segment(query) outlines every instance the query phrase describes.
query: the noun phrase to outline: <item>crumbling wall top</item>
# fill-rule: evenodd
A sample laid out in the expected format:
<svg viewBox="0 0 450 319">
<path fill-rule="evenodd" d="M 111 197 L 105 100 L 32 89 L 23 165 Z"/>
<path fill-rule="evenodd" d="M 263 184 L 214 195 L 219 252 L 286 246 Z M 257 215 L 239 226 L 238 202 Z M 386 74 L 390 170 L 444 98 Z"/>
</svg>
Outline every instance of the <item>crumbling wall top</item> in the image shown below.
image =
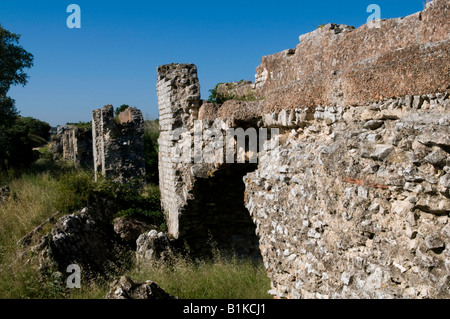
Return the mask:
<svg viewBox="0 0 450 319">
<path fill-rule="evenodd" d="M 118 115 L 118 119 L 120 124 L 130 123 L 135 122 L 139 122 L 143 121 L 142 112 L 136 108 L 132 108 L 130 107 L 125 110 Z"/>
<path fill-rule="evenodd" d="M 256 84 L 259 96 L 266 98 L 265 112 L 328 105 L 361 105 L 386 99 L 394 96 L 417 95 L 447 91 L 450 80 L 450 2 L 446 0 L 435 0 L 423 11 L 404 18 L 382 20 L 377 24 L 366 24 L 357 29 L 342 25 L 328 24 L 310 33 L 300 36 L 300 42 L 295 50 L 288 50 L 269 56 L 263 57 L 260 65 L 257 69 Z"/>
</svg>

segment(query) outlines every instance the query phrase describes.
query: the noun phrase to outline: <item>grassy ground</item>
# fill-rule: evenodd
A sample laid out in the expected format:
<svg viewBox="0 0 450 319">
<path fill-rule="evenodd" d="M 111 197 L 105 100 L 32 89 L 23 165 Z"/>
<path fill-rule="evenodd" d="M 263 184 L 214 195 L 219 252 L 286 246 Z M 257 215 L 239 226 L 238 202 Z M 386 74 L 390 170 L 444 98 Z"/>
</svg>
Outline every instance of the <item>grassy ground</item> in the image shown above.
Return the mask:
<svg viewBox="0 0 450 319">
<path fill-rule="evenodd" d="M 58 181 L 48 173 L 43 173 L 36 175 L 23 175 L 22 177 L 12 179 L 8 184 L 12 193 L 12 198 L 8 201 L 0 205 L 0 298 L 38 298 L 45 297 L 51 292 L 46 289 L 41 289 L 41 283 L 38 282 L 38 274 L 33 265 L 26 265 L 18 258 L 19 248 L 17 241 L 19 240 L 43 221 L 48 218 L 56 212 L 54 200 L 57 196 L 58 186 Z"/>
<path fill-rule="evenodd" d="M 21 250 L 17 243 L 20 239 L 42 222 L 59 211 L 66 214 L 68 209 L 83 205 L 83 192 L 78 193 L 67 187 L 69 181 L 78 183 L 89 190 L 89 172 L 75 170 L 69 167 L 62 167 L 49 162 L 37 164 L 29 173 L 0 175 L 0 186 L 5 184 L 9 186 L 12 196 L 8 201 L 0 204 L 0 299 L 17 298 L 15 299 L 30 298 L 36 299 L 47 298 L 56 299 L 60 298 L 91 299 L 104 298 L 109 289 L 109 283 L 99 280 L 90 284 L 82 283 L 82 289 L 72 290 L 68 293 L 58 287 L 51 278 L 42 279 L 35 264 L 25 264 L 18 256 Z M 168 292 L 181 298 L 198 299 L 261 299 L 271 297 L 267 294 L 270 284 L 263 265 L 234 258 L 226 258 L 217 253 L 213 259 L 192 261 L 179 257 L 174 258 L 171 263 L 138 264 L 132 269 L 124 270 L 124 273 L 137 282 L 141 281 L 152 280 Z"/>
<path fill-rule="evenodd" d="M 218 254 L 211 260 L 192 261 L 178 257 L 172 263 L 138 264 L 134 270 L 127 272 L 129 276 L 139 281 L 144 281 L 150 278 L 166 291 L 171 294 L 184 299 L 266 299 L 271 297 L 267 292 L 270 288 L 270 284 L 264 266 L 260 263 L 256 264 L 249 260 L 242 260 L 231 257 L 223 257 Z"/>
</svg>

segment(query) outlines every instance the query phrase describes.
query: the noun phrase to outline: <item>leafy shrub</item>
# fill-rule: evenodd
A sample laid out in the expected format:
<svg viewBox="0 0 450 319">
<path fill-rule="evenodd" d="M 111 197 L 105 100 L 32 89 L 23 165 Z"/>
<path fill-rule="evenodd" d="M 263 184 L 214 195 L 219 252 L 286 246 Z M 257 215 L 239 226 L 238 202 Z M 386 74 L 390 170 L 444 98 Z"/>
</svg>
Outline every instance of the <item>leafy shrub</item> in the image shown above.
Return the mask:
<svg viewBox="0 0 450 319">
<path fill-rule="evenodd" d="M 259 99 L 253 94 L 255 93 L 251 90 L 249 90 L 242 96 L 237 96 L 228 92 L 224 94 L 218 93 L 218 88 L 219 86 L 225 84 L 223 83 L 218 83 L 213 89 L 209 91 L 210 95 L 208 101 L 215 104 L 222 104 L 227 101 L 229 100 L 250 101 L 254 101 Z M 226 83 L 227 88 L 230 90 L 237 88 L 235 83 Z M 238 85 L 246 81 L 243 80 L 238 81 Z"/>
<path fill-rule="evenodd" d="M 158 163 L 158 138 L 160 133 L 159 128 L 159 120 L 149 121 L 145 121 L 144 132 L 145 159 L 146 167 L 146 176 L 147 182 L 155 184 L 159 184 Z"/>
<path fill-rule="evenodd" d="M 131 190 L 125 185 L 123 185 L 117 194 L 116 200 L 115 202 L 119 208 L 118 213 L 113 217 L 142 217 L 148 220 L 152 224 L 159 227 L 162 230 L 166 230 L 165 216 L 161 209 L 160 192 L 159 187 L 155 186 L 149 186 L 143 193 L 137 193 Z"/>
<path fill-rule="evenodd" d="M 156 226 L 161 230 L 166 232 L 167 228 L 164 216 L 161 211 L 150 211 L 144 210 L 140 208 L 128 208 L 130 209 L 123 210 L 119 212 L 114 216 L 117 217 L 139 217 L 144 218 L 151 224 Z"/>
<path fill-rule="evenodd" d="M 28 167 L 31 163 L 39 158 L 39 153 L 32 150 L 35 148 L 45 145 L 50 136 L 50 131 L 51 127 L 48 123 L 29 117 L 17 117 L 8 128 L 4 128 L 0 129 L 0 145 L 2 148 L 0 151 L 0 161 L 4 169 L 7 168 L 19 168 Z M 3 141 L 1 136 L 4 136 Z"/>
<path fill-rule="evenodd" d="M 208 101 L 215 104 L 223 104 L 225 101 L 230 100 L 235 98 L 235 96 L 233 95 L 224 95 L 217 92 L 219 86 L 223 84 L 224 83 L 219 83 L 211 90 L 209 90 L 210 94 Z"/>
<path fill-rule="evenodd" d="M 114 203 L 115 208 L 111 217 L 114 218 L 119 216 L 126 217 L 139 216 L 145 218 L 151 223 L 165 230 L 165 219 L 164 214 L 161 210 L 160 194 L 159 187 L 155 186 L 149 186 L 145 189 L 141 190 L 133 184 L 121 184 L 108 179 L 101 179 L 96 183 L 94 181 L 91 173 L 86 171 L 79 170 L 66 173 L 61 175 L 58 192 L 57 209 L 63 213 L 69 213 L 87 206 L 95 193 L 102 198 Z"/>
<path fill-rule="evenodd" d="M 68 213 L 75 210 L 80 209 L 87 206 L 91 195 L 95 189 L 93 178 L 87 171 L 79 171 L 77 172 L 64 173 L 60 178 L 60 182 L 58 192 L 58 198 L 56 202 L 57 209 L 64 213 Z"/>
</svg>

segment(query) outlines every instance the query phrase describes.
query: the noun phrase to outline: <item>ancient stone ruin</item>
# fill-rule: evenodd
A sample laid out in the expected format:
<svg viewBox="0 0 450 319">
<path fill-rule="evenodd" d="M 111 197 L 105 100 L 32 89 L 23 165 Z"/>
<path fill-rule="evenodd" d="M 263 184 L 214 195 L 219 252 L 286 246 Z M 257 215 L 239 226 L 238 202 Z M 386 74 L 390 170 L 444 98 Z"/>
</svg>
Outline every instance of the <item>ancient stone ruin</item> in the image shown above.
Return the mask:
<svg viewBox="0 0 450 319">
<path fill-rule="evenodd" d="M 200 89 L 197 76 L 197 68 L 191 64 L 173 64 L 158 67 L 158 94 L 160 111 L 159 168 L 162 205 L 167 217 L 169 233 L 178 239 L 184 240 L 193 251 L 203 251 L 208 248 L 208 242 L 215 242 L 222 249 L 232 249 L 241 254 L 259 256 L 258 240 L 255 234 L 255 227 L 243 203 L 244 189 L 243 176 L 256 169 L 256 164 L 237 164 L 232 167 L 226 164 L 222 165 L 185 162 L 176 160 L 175 150 L 179 143 L 186 143 L 190 149 L 190 137 L 194 135 L 194 121 L 198 119 L 200 106 L 205 102 L 200 101 Z M 180 142 L 176 136 L 178 131 L 188 137 Z M 205 127 L 213 124 L 204 122 Z M 219 122 L 215 123 L 219 127 Z M 203 143 L 200 148 L 204 147 Z"/>
<path fill-rule="evenodd" d="M 271 293 L 278 298 L 450 298 L 450 292 L 450 55 L 450 3 L 446 0 L 433 0 L 423 11 L 404 18 L 380 21 L 379 29 L 365 25 L 357 29 L 343 25 L 329 24 L 301 37 L 298 47 L 263 58 L 253 82 L 222 88 L 234 98 L 218 105 L 201 100 L 196 66 L 191 64 L 172 64 L 159 67 L 157 87 L 160 113 L 159 166 L 162 206 L 167 217 L 169 233 L 200 251 L 211 237 L 222 248 L 234 249 L 241 254 L 262 256 L 272 283 Z M 198 135 L 195 131 L 224 133 L 237 128 L 249 129 L 279 129 L 278 144 L 273 148 L 261 147 L 271 135 L 259 139 L 256 165 L 249 160 L 255 156 L 245 148 L 246 163 L 227 163 L 223 161 L 224 153 L 210 152 L 219 148 L 208 135 Z M 196 162 L 196 155 L 203 152 L 213 155 Z"/>
<path fill-rule="evenodd" d="M 52 142 L 51 151 L 58 156 L 67 161 L 70 161 L 84 167 L 92 167 L 93 163 L 92 133 L 89 128 L 81 128 L 71 125 L 65 125 L 67 126 L 58 127 L 58 134 L 52 138 Z"/>
<path fill-rule="evenodd" d="M 109 105 L 101 109 L 93 111 L 92 128 L 80 128 L 75 125 L 68 125 L 58 128 L 58 134 L 52 138 L 51 152 L 63 159 L 88 168 L 93 168 L 96 180 L 101 176 L 112 179 L 121 183 L 136 181 L 141 184 L 145 183 L 145 160 L 144 137 L 144 120 L 141 111 L 135 108 L 128 108 L 119 114 L 115 120 L 113 106 Z"/>
<path fill-rule="evenodd" d="M 112 178 L 122 183 L 133 180 L 144 182 L 145 174 L 145 154 L 143 138 L 144 136 L 144 121 L 141 111 L 135 108 L 128 108 L 118 116 L 118 124 L 114 119 L 114 110 L 113 106 L 109 105 L 101 109 L 93 111 L 92 129 L 93 143 L 94 170 L 96 180 L 101 175 L 107 178 Z"/>
</svg>

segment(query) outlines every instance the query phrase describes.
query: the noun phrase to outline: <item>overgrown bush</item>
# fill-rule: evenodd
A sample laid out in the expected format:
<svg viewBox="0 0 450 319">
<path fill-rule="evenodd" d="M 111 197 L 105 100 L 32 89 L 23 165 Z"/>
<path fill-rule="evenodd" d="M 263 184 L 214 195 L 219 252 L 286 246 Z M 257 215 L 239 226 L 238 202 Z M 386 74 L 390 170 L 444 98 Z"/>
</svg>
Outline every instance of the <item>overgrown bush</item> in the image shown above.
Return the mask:
<svg viewBox="0 0 450 319">
<path fill-rule="evenodd" d="M 12 174 L 5 177 L 2 181 L 8 182 L 12 194 L 11 198 L 0 206 L 0 299 L 16 298 L 57 298 L 102 299 L 108 291 L 110 283 L 101 278 L 91 282 L 82 282 L 82 288 L 68 291 L 57 284 L 56 273 L 43 280 L 37 269 L 38 265 L 26 263 L 17 258 L 21 248 L 16 244 L 18 240 L 59 210 L 71 211 L 86 206 L 92 193 L 101 194 L 112 200 L 116 207 L 117 212 L 126 217 L 133 216 L 144 216 L 153 220 L 157 223 L 164 220 L 160 207 L 160 194 L 158 186 L 150 185 L 138 192 L 132 185 L 123 185 L 104 179 L 94 184 L 91 172 L 79 170 L 68 164 L 59 166 L 47 160 L 38 160 L 33 167 L 36 171 L 20 175 Z M 217 298 L 230 299 L 251 299 L 270 298 L 266 291 L 271 287 L 263 264 L 232 258 L 226 258 L 217 252 L 213 259 L 200 259 L 194 260 L 181 256 L 175 256 L 169 263 L 163 262 L 138 264 L 125 272 L 135 281 L 153 280 L 165 290 L 182 298 L 203 299 Z"/>
<path fill-rule="evenodd" d="M 77 170 L 69 173 L 65 173 L 59 178 L 60 182 L 56 204 L 57 209 L 64 213 L 69 213 L 73 211 L 78 210 L 89 205 L 94 194 L 114 203 L 115 212 L 111 218 L 120 216 L 127 217 L 140 216 L 149 219 L 149 222 L 165 230 L 165 221 L 163 212 L 161 210 L 159 186 L 148 186 L 144 189 L 140 190 L 133 184 L 121 184 L 108 179 L 101 179 L 95 183 L 91 172 L 82 170 Z"/>
<path fill-rule="evenodd" d="M 86 171 L 81 170 L 63 174 L 59 179 L 60 181 L 58 191 L 58 195 L 56 201 L 56 208 L 63 213 L 67 213 L 86 207 L 89 203 L 89 199 L 96 187 L 95 183 L 94 183 L 92 174 L 91 174 Z"/>
<path fill-rule="evenodd" d="M 2 128 L 2 134 L 7 136 L 7 141 L 0 152 L 4 155 L 0 155 L 0 160 L 2 163 L 3 169 L 8 168 L 22 168 L 27 167 L 39 158 L 39 152 L 32 149 L 45 145 L 49 139 L 51 126 L 47 123 L 30 117 L 17 117 L 8 128 Z"/>
<path fill-rule="evenodd" d="M 221 83 L 217 84 L 213 89 L 209 91 L 210 95 L 208 101 L 215 104 L 222 104 L 227 101 L 229 100 L 248 101 L 255 101 L 259 99 L 257 98 L 252 90 L 247 90 L 247 92 L 242 96 L 237 96 L 229 92 L 236 88 L 236 86 L 245 82 L 246 81 L 242 80 L 236 83 L 225 83 L 227 84 Z M 222 93 L 218 93 L 218 89 L 220 85 L 224 85 L 228 88 L 228 92 L 224 94 Z"/>
<path fill-rule="evenodd" d="M 144 126 L 144 136 L 145 154 L 146 172 L 146 176 L 147 182 L 154 184 L 159 184 L 158 165 L 158 138 L 160 133 L 159 128 L 159 120 L 152 120 L 154 121 L 146 120 Z"/>
<path fill-rule="evenodd" d="M 209 90 L 210 94 L 208 101 L 215 104 L 223 104 L 225 101 L 234 99 L 236 97 L 233 95 L 225 95 L 218 93 L 218 87 L 224 83 L 218 83 L 213 89 Z"/>
<path fill-rule="evenodd" d="M 144 191 L 137 193 L 125 187 L 120 189 L 115 200 L 119 208 L 118 211 L 114 217 L 138 217 L 145 218 L 150 223 L 156 226 L 163 231 L 167 230 L 167 228 L 164 214 L 161 209 L 161 200 L 159 187 L 154 185 L 149 185 Z"/>
</svg>

